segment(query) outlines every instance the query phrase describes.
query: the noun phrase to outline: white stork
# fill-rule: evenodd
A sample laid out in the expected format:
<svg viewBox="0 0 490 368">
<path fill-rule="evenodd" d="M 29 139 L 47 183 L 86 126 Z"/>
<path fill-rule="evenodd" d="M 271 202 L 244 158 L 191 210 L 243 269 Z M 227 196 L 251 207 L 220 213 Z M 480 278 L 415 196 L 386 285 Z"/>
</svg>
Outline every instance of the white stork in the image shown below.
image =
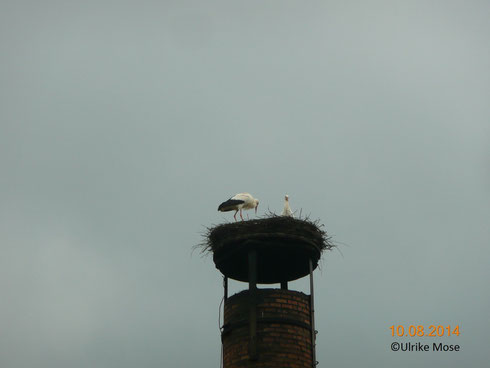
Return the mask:
<svg viewBox="0 0 490 368">
<path fill-rule="evenodd" d="M 293 215 L 293 213 L 289 205 L 289 197 L 290 196 L 286 195 L 285 196 L 284 208 L 281 214 L 283 216 L 287 216 L 292 217 Z"/>
<path fill-rule="evenodd" d="M 234 218 L 237 222 L 236 216 L 239 210 L 240 212 L 240 216 L 243 221 L 244 219 L 242 213 L 242 209 L 251 209 L 255 208 L 255 213 L 257 213 L 257 208 L 259 204 L 259 200 L 254 198 L 248 193 L 239 193 L 219 205 L 218 211 L 225 212 L 235 210 Z"/>
</svg>

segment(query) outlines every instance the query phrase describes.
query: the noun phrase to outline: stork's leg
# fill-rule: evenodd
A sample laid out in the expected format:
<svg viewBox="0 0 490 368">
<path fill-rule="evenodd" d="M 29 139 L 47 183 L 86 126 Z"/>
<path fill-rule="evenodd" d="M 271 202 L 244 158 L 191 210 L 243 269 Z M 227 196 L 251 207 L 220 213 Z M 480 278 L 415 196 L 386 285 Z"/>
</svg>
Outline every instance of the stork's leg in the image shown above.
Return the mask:
<svg viewBox="0 0 490 368">
<path fill-rule="evenodd" d="M 236 220 L 237 222 L 236 216 L 238 212 L 238 209 L 237 209 L 234 215 L 235 222 Z"/>
<path fill-rule="evenodd" d="M 243 222 L 244 219 L 242 215 L 242 209 L 240 209 L 240 216 Z"/>
</svg>

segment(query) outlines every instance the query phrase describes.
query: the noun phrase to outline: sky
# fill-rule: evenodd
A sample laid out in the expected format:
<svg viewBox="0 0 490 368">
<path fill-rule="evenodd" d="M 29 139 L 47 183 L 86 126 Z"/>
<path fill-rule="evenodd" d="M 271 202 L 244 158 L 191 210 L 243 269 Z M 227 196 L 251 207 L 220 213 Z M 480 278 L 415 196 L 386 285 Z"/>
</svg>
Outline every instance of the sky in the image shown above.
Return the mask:
<svg viewBox="0 0 490 368">
<path fill-rule="evenodd" d="M 191 250 L 202 241 L 206 227 L 234 220 L 231 213 L 219 213 L 216 206 L 236 193 L 249 192 L 261 200 L 258 215 L 282 210 L 284 194 L 289 194 L 291 207 L 322 222 L 339 249 L 324 254 L 320 270 L 315 271 L 315 303 L 319 367 L 440 366 L 486 367 L 489 361 L 490 257 L 490 102 L 490 4 L 486 1 L 207 1 L 44 1 L 2 0 L 0 6 L 0 366 L 5 368 L 218 367 L 220 362 L 219 306 L 223 294 L 222 277 L 210 258 Z M 392 338 L 390 325 L 459 325 L 461 336 L 438 338 Z M 460 352 L 391 352 L 390 345 L 393 341 L 460 344 Z M 290 284 L 291 288 L 309 293 L 305 279 Z M 247 284 L 230 281 L 232 294 L 246 288 Z"/>
</svg>

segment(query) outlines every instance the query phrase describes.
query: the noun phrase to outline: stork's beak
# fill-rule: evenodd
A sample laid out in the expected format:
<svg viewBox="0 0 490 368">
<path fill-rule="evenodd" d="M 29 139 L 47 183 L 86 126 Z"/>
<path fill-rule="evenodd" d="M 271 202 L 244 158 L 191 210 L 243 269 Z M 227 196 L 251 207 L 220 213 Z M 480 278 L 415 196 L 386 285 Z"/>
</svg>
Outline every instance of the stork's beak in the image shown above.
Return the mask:
<svg viewBox="0 0 490 368">
<path fill-rule="evenodd" d="M 255 208 L 255 214 L 257 214 L 258 204 Z"/>
</svg>

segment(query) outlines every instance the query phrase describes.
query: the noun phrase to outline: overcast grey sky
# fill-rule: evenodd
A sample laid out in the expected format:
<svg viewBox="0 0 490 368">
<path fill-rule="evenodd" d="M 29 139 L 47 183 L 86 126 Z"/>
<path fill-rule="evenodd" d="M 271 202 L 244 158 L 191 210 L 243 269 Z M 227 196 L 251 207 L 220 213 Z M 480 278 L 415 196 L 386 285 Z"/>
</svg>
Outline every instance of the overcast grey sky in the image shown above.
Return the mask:
<svg viewBox="0 0 490 368">
<path fill-rule="evenodd" d="M 218 305 L 222 296 L 221 276 L 210 260 L 190 251 L 200 240 L 205 226 L 231 220 L 233 215 L 216 212 L 218 204 L 238 192 L 247 191 L 260 199 L 259 215 L 268 208 L 280 212 L 284 194 L 289 194 L 291 206 L 321 220 L 341 249 L 325 255 L 321 272 L 315 272 L 319 367 L 488 366 L 489 356 L 490 158 L 490 4 L 486 1 L 76 1 L 36 1 L 2 0 L 0 6 L 0 364 L 1 368 L 60 367 L 219 367 Z M 392 353 L 389 348 L 392 324 L 448 324 L 461 326 L 461 336 L 435 340 L 462 345 L 459 353 Z M 246 284 L 234 282 L 231 289 L 240 291 Z M 307 291 L 304 281 L 292 286 Z"/>
</svg>

